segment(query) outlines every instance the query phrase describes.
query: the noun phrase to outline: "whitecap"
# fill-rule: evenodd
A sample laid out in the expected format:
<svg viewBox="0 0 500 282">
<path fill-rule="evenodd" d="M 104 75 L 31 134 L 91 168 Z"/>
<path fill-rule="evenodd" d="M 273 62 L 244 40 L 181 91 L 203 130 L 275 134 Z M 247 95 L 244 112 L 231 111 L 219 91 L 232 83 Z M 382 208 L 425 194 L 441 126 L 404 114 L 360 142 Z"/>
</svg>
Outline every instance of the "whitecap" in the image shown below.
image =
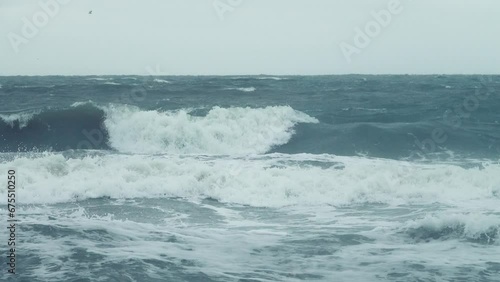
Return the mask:
<svg viewBox="0 0 500 282">
<path fill-rule="evenodd" d="M 225 88 L 228 90 L 236 90 L 244 92 L 253 92 L 257 89 L 254 87 L 242 87 L 238 88 Z"/>
<path fill-rule="evenodd" d="M 110 135 L 110 145 L 121 152 L 136 153 L 167 153 L 182 154 L 186 153 L 223 154 L 242 154 L 265 153 L 275 146 L 287 143 L 294 133 L 293 128 L 297 123 L 318 123 L 316 119 L 293 109 L 288 106 L 278 106 L 262 108 L 226 108 L 214 107 L 203 117 L 189 115 L 189 110 L 170 111 L 166 112 L 152 111 L 143 111 L 135 107 L 125 106 L 110 106 L 105 108 L 106 116 L 105 125 Z"/>
<path fill-rule="evenodd" d="M 479 204 L 486 209 L 498 207 L 498 198 L 490 189 L 500 183 L 499 164 L 485 165 L 484 169 L 466 169 L 451 165 L 434 165 L 412 164 L 406 171 L 400 168 L 409 165 L 402 161 L 306 154 L 294 155 L 272 154 L 273 155 L 235 157 L 191 155 L 142 155 L 110 154 L 69 158 L 61 154 L 47 153 L 36 156 L 31 155 L 0 163 L 0 172 L 16 167 L 23 168 L 23 185 L 18 188 L 25 204 L 64 202 L 102 197 L 120 198 L 137 198 L 180 197 L 195 201 L 210 198 L 223 202 L 263 207 L 306 206 L 320 206 L 324 205 L 343 206 L 371 203 L 382 203 L 396 206 L 403 205 L 424 205 L 440 203 L 447 205 L 474 208 Z M 498 218 L 447 217 L 433 217 L 406 224 L 406 229 L 423 227 L 427 230 L 440 230 L 448 226 L 458 226 L 463 238 L 476 238 L 499 224 Z M 305 165 L 312 162 L 342 163 L 344 168 Z M 5 196 L 6 190 L 0 190 L 0 198 Z"/>
<path fill-rule="evenodd" d="M 32 112 L 28 112 L 9 114 L 0 114 L 0 119 L 4 121 L 6 123 L 13 127 L 17 124 L 18 124 L 20 129 L 24 128 L 25 127 L 29 124 L 29 122 L 35 115 L 39 113 L 39 111 L 36 111 Z"/>
<path fill-rule="evenodd" d="M 161 83 L 170 84 L 171 82 L 166 80 L 160 79 L 155 78 L 154 81 L 154 82 Z"/>
</svg>

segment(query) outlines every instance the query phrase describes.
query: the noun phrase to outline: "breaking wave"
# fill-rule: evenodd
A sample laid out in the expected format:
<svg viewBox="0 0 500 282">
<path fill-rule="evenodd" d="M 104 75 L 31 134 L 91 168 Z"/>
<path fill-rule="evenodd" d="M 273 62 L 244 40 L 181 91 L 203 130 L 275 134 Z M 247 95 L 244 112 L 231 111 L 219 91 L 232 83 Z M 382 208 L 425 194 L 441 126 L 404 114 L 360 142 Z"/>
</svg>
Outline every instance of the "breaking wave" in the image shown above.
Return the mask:
<svg viewBox="0 0 500 282">
<path fill-rule="evenodd" d="M 275 146 L 287 143 L 294 133 L 293 128 L 297 123 L 317 123 L 316 119 L 295 110 L 287 106 L 272 106 L 264 108 L 226 108 L 214 107 L 204 117 L 192 116 L 185 110 L 171 112 L 143 111 L 135 107 L 111 106 L 106 111 L 105 125 L 109 133 L 109 144 L 121 152 L 135 153 L 214 154 L 242 154 L 265 153 Z"/>
<path fill-rule="evenodd" d="M 419 220 L 413 221 L 406 225 L 406 232 L 410 237 L 419 242 L 423 241 L 438 240 L 461 239 L 474 242 L 486 244 L 493 244 L 497 243 L 500 235 L 500 218 L 496 215 L 460 214 L 453 214 L 451 215 L 431 215 Z"/>
<path fill-rule="evenodd" d="M 356 205 L 369 203 L 394 205 L 411 204 L 477 205 L 489 200 L 496 201 L 500 190 L 499 164 L 486 164 L 483 169 L 472 168 L 468 169 L 453 165 L 431 165 L 413 164 L 404 171 L 399 169 L 407 163 L 390 160 L 303 154 L 292 155 L 278 154 L 239 157 L 168 155 L 132 155 L 100 151 L 93 154 L 85 153 L 46 153 L 18 155 L 0 163 L 0 170 L 18 169 L 23 176 L 19 185 L 24 203 L 44 203 L 63 202 L 102 197 L 121 198 L 135 198 L 180 197 L 192 200 L 199 200 L 208 198 L 223 202 L 266 207 L 331 205 L 335 206 Z M 484 232 L 494 240 L 498 229 L 498 219 L 488 217 L 491 222 L 478 226 L 473 218 L 430 218 L 408 225 L 408 233 L 412 238 L 425 240 L 453 235 L 475 238 Z"/>
<path fill-rule="evenodd" d="M 70 149 L 114 149 L 125 153 L 182 154 L 242 154 L 265 153 L 275 146 L 287 143 L 294 133 L 293 127 L 298 123 L 317 123 L 317 120 L 288 106 L 273 106 L 262 108 L 226 108 L 214 107 L 204 116 L 191 115 L 188 109 L 164 112 L 155 110 L 145 111 L 133 106 L 115 105 L 99 107 L 90 102 L 74 103 L 71 108 L 54 110 L 48 109 L 44 111 L 5 115 L 0 115 L 0 137 L 6 141 L 1 150 L 9 152 L 16 151 L 29 151 L 35 148 L 39 151 L 62 151 Z"/>
</svg>

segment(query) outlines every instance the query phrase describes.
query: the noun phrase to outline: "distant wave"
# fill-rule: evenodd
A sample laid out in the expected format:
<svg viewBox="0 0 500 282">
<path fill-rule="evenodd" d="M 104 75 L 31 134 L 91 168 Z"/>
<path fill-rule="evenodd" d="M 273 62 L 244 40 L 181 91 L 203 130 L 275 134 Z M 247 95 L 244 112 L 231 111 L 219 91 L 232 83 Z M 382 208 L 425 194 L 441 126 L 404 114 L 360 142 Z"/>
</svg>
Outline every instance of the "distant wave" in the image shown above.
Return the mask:
<svg viewBox="0 0 500 282">
<path fill-rule="evenodd" d="M 154 81 L 154 82 L 161 83 L 170 84 L 171 82 L 166 80 L 160 79 L 155 78 Z"/>
<path fill-rule="evenodd" d="M 97 77 L 95 78 L 86 78 L 86 80 L 90 80 L 101 81 L 106 81 L 113 80 L 113 78 L 105 78 Z"/>
<path fill-rule="evenodd" d="M 257 89 L 254 87 L 243 87 L 239 88 L 225 88 L 228 90 L 236 90 L 244 92 L 253 92 Z"/>
<path fill-rule="evenodd" d="M 12 87 L 14 88 L 29 89 L 52 88 L 56 87 L 56 85 L 13 85 Z"/>
<path fill-rule="evenodd" d="M 259 77 L 256 79 L 263 80 L 273 80 L 280 81 L 278 80 L 283 80 L 286 78 L 274 77 Z"/>
</svg>

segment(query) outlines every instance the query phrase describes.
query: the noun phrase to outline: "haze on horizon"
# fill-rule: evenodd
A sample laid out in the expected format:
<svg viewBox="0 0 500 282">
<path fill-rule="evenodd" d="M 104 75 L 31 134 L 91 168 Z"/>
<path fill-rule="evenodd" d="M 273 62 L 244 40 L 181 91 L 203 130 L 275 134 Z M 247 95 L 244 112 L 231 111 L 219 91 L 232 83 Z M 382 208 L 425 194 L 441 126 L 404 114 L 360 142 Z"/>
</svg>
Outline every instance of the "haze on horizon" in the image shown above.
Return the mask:
<svg viewBox="0 0 500 282">
<path fill-rule="evenodd" d="M 418 0 L 358 0 L 350 1 L 314 0 L 191 0 L 109 1 L 43 0 L 38 1 L 20 0 L 3 0 L 0 5 L 0 16 L 3 20 L 0 26 L 0 75 L 146 75 L 146 68 L 159 69 L 163 75 L 228 75 L 251 74 L 299 75 L 360 73 L 365 74 L 500 74 L 500 39 L 498 35 L 500 28 L 500 1 L 494 0 Z M 366 27 L 373 36 L 366 37 Z M 391 5 L 395 13 L 390 12 Z"/>
</svg>

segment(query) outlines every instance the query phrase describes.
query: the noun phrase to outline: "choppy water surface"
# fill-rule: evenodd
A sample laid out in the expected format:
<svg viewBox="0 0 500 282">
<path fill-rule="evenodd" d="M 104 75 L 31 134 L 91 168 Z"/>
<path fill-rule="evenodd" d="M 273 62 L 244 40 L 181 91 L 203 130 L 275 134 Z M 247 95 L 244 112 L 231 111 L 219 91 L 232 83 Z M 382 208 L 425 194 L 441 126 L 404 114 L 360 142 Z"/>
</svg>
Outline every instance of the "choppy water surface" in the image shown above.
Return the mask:
<svg viewBox="0 0 500 282">
<path fill-rule="evenodd" d="M 500 76 L 346 76 L 286 77 L 257 76 L 245 77 L 111 77 L 0 77 L 0 174 L 14 168 L 19 181 L 17 191 L 19 220 L 16 279 L 20 281 L 498 281 L 500 274 Z M 3 270 L 0 279 L 12 278 Z M 0 198 L 7 199 L 6 190 L 1 190 Z"/>
</svg>

